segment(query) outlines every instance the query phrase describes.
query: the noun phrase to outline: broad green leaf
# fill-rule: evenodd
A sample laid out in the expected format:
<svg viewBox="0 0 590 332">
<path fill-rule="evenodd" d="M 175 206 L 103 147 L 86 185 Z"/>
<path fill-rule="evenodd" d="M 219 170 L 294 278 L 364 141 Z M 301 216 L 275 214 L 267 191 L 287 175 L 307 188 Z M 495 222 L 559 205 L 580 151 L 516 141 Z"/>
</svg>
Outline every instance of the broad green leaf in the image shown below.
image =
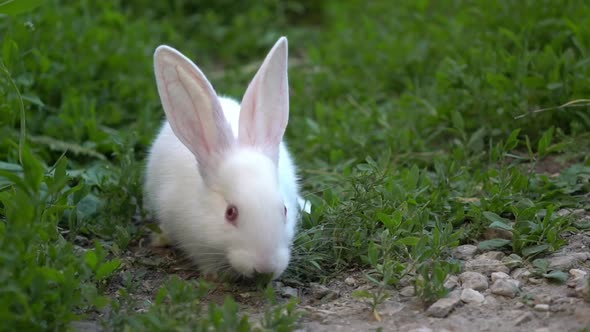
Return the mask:
<svg viewBox="0 0 590 332">
<path fill-rule="evenodd" d="M 499 221 L 495 221 L 491 223 L 489 227 L 492 228 L 500 229 L 510 231 L 514 230 L 513 229 L 512 225 Z"/>
<path fill-rule="evenodd" d="M 398 243 L 406 245 L 413 246 L 417 245 L 419 241 L 419 238 L 414 236 L 407 236 L 407 237 L 400 239 L 397 241 Z"/>
<path fill-rule="evenodd" d="M 96 280 L 100 280 L 104 279 L 108 277 L 120 266 L 121 262 L 119 259 L 114 259 L 112 260 L 107 262 L 101 265 L 96 272 Z"/>
<path fill-rule="evenodd" d="M 465 131 L 464 130 L 465 125 L 464 124 L 464 120 L 460 112 L 456 111 L 453 111 L 451 114 L 451 119 L 453 127 L 461 132 Z"/>
<path fill-rule="evenodd" d="M 502 217 L 501 217 L 495 213 L 488 211 L 484 211 L 486 212 L 483 212 L 484 217 L 490 221 L 494 222 L 498 222 L 506 224 L 509 224 L 510 222 L 509 220 Z"/>
<path fill-rule="evenodd" d="M 543 271 L 545 271 L 548 269 L 549 265 L 549 264 L 548 260 L 544 259 L 535 259 L 532 263 L 534 267 L 535 267 Z"/>
<path fill-rule="evenodd" d="M 545 251 L 549 248 L 549 245 L 547 244 L 540 244 L 542 245 L 537 245 L 524 248 L 522 251 L 522 255 L 526 257 L 529 256 L 544 252 Z"/>
<path fill-rule="evenodd" d="M 15 185 L 19 187 L 24 190 L 26 190 L 27 186 L 25 182 L 22 178 L 22 177 L 15 173 L 10 171 L 7 171 L 0 169 L 0 188 L 2 188 L 6 186 Z"/>
<path fill-rule="evenodd" d="M 562 271 L 558 270 L 555 270 L 548 273 L 543 274 L 543 277 L 561 282 L 562 283 L 566 282 L 568 278 L 568 274 Z"/>
<path fill-rule="evenodd" d="M 76 155 L 85 155 L 96 158 L 102 160 L 108 159 L 102 154 L 90 148 L 85 147 L 79 144 L 73 142 L 69 142 L 57 139 L 56 138 L 42 135 L 29 135 L 27 138 L 32 142 L 38 144 L 44 145 L 55 151 L 72 153 Z"/>
<path fill-rule="evenodd" d="M 45 0 L 0 0 L 0 14 L 11 15 L 16 15 L 30 11 L 42 4 Z"/>
<path fill-rule="evenodd" d="M 376 265 L 378 260 L 379 250 L 377 249 L 377 245 L 374 244 L 376 243 L 371 242 L 368 249 L 368 255 L 369 263 L 374 266 Z"/>
<path fill-rule="evenodd" d="M 551 143 L 553 136 L 554 129 L 552 126 L 549 130 L 545 131 L 538 143 L 537 151 L 540 158 L 544 157 L 546 154 L 547 150 Z"/>
<path fill-rule="evenodd" d="M 43 180 L 45 168 L 40 159 L 36 155 L 32 154 L 30 148 L 24 148 L 22 158 L 23 163 L 24 175 L 24 179 L 27 185 L 29 190 L 39 190 Z"/>
<path fill-rule="evenodd" d="M 89 267 L 94 271 L 98 263 L 98 258 L 94 250 L 90 250 L 88 251 L 87 251 L 85 256 L 85 260 Z"/>
<path fill-rule="evenodd" d="M 504 247 L 508 245 L 512 242 L 511 240 L 503 239 L 493 239 L 489 240 L 481 241 L 478 245 L 479 250 L 487 250 L 498 249 Z"/>
<path fill-rule="evenodd" d="M 99 309 L 106 307 L 107 305 L 111 303 L 111 299 L 107 296 L 96 296 L 95 298 L 94 296 L 92 303 Z"/>
<path fill-rule="evenodd" d="M 16 163 L 12 163 L 1 161 L 0 162 L 0 170 L 4 170 L 17 173 L 22 173 L 23 171 L 22 166 Z"/>
<path fill-rule="evenodd" d="M 504 149 L 507 153 L 508 152 L 514 149 L 518 145 L 519 139 L 518 141 L 518 136 L 521 130 L 520 128 L 512 131 L 505 144 L 504 145 Z"/>
<path fill-rule="evenodd" d="M 41 270 L 43 274 L 47 279 L 60 283 L 64 281 L 65 280 L 63 274 L 59 271 L 55 269 L 47 267 L 42 267 Z"/>
<path fill-rule="evenodd" d="M 55 166 L 54 178 L 56 182 L 61 182 L 67 180 L 66 174 L 67 162 L 67 158 L 63 155 L 58 161 L 56 165 Z"/>
<path fill-rule="evenodd" d="M 400 211 L 396 211 L 391 215 L 390 215 L 380 212 L 377 213 L 377 217 L 385 226 L 391 233 L 395 233 L 401 223 L 402 219 L 402 215 Z"/>
</svg>

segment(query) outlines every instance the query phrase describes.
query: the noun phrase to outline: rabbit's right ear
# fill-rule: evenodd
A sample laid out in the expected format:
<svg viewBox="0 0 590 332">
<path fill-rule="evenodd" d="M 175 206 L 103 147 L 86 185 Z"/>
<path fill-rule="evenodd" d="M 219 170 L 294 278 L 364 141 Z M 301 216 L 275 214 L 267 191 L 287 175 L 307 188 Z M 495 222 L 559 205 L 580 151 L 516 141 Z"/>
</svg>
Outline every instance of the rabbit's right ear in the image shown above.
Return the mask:
<svg viewBox="0 0 590 332">
<path fill-rule="evenodd" d="M 230 126 L 224 115 L 216 93 L 208 80 L 196 65 L 178 51 L 170 47 L 163 45 L 157 48 L 154 54 L 154 65 L 158 91 L 168 121 L 175 135 L 195 156 L 198 162 L 202 177 L 206 178 L 209 170 L 214 169 L 223 153 L 231 149 L 235 142 Z"/>
</svg>

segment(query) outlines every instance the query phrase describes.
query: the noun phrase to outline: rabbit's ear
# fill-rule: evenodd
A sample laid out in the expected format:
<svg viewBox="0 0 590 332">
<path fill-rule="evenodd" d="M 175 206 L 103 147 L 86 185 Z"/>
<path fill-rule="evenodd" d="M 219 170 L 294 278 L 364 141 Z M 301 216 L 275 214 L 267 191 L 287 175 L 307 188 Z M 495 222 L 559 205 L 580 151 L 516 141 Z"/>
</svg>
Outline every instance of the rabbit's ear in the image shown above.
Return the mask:
<svg viewBox="0 0 590 332">
<path fill-rule="evenodd" d="M 222 154 L 230 149 L 235 142 L 230 126 L 224 115 L 218 98 L 211 84 L 197 66 L 175 49 L 162 45 L 157 48 L 154 55 L 155 73 L 159 95 L 168 121 L 174 133 L 178 138 L 195 156 L 199 164 L 201 175 L 206 178 L 208 171 L 215 168 Z"/>
<path fill-rule="evenodd" d="M 278 165 L 279 146 L 287 126 L 289 114 L 289 98 L 287 64 L 288 52 L 287 38 L 281 37 L 274 46 L 269 53 L 247 89 L 242 101 L 239 122 L 238 140 L 241 145 L 256 147 L 266 154 Z"/>
</svg>

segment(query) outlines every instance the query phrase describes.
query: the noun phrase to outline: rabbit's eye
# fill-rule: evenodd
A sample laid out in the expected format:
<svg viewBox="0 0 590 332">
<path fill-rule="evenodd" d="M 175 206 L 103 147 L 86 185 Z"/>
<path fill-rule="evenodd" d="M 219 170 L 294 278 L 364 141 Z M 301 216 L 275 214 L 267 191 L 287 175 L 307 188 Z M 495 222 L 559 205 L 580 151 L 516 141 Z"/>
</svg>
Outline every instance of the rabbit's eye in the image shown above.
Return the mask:
<svg viewBox="0 0 590 332">
<path fill-rule="evenodd" d="M 284 206 L 284 214 L 286 217 L 287 213 L 287 208 L 288 207 Z"/>
<path fill-rule="evenodd" d="M 225 217 L 227 221 L 234 225 L 236 225 L 236 223 L 239 213 L 238 214 L 238 209 L 235 205 L 231 204 L 227 207 L 225 214 Z"/>
</svg>

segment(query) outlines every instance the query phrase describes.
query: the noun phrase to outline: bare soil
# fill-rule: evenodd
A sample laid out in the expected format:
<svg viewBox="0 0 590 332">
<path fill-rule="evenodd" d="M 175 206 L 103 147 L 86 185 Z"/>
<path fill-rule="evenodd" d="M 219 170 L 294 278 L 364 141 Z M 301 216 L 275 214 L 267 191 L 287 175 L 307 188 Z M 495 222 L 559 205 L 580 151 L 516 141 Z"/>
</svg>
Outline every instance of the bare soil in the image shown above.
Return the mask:
<svg viewBox="0 0 590 332">
<path fill-rule="evenodd" d="M 350 271 L 324 285 L 280 282 L 275 285 L 279 301 L 286 301 L 291 295 L 284 294 L 296 292 L 299 301 L 298 308 L 303 312 L 300 331 L 370 331 L 374 330 L 414 332 L 441 331 L 548 331 L 571 332 L 590 328 L 590 303 L 570 285 L 553 283 L 543 278 L 531 278 L 523 281 L 519 295 L 513 298 L 491 294 L 490 289 L 480 292 L 486 297 L 482 304 L 470 304 L 460 301 L 445 318 L 437 318 L 427 315 L 427 307 L 417 296 L 404 296 L 397 290 L 390 290 L 388 298 L 373 312 L 369 301 L 352 297 L 353 291 L 361 289 L 376 290 L 374 285 L 366 280 L 360 271 Z M 139 303 L 145 303 L 145 307 L 134 308 L 138 311 L 145 310 L 159 288 L 170 274 L 175 274 L 185 279 L 190 279 L 198 276 L 189 261 L 180 257 L 178 252 L 170 249 L 156 249 L 142 245 L 134 248 L 124 260 L 124 269 L 140 279 L 140 284 L 133 294 Z M 206 300 L 221 303 L 226 295 L 231 294 L 254 321 L 261 317 L 265 303 L 260 291 L 253 285 L 230 285 L 226 283 L 217 283 Z M 581 232 L 576 234 L 565 234 L 569 243 L 556 254 L 570 256 L 574 253 L 588 252 L 590 244 L 590 232 Z M 73 324 L 80 331 L 102 331 L 98 324 L 89 321 Z M 109 289 L 110 295 L 117 296 L 117 290 L 123 282 L 122 272 L 112 280 Z M 582 260 L 569 267 L 590 272 L 590 261 Z M 460 283 L 451 294 L 457 294 L 461 288 Z M 547 306 L 535 307 L 536 304 L 547 304 Z M 99 315 L 93 319 L 100 320 Z"/>
</svg>

